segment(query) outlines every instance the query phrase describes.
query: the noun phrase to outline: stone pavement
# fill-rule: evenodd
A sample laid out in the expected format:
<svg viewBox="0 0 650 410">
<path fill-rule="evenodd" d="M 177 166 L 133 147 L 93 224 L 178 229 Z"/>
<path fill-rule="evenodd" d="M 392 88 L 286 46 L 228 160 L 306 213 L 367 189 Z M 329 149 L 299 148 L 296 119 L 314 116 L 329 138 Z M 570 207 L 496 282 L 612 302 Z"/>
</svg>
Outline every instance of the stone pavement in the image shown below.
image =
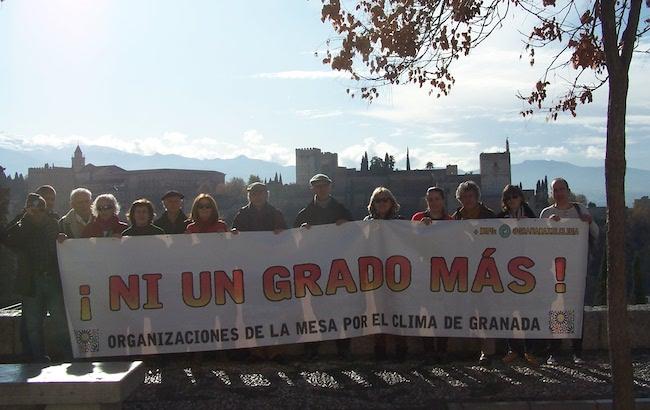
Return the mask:
<svg viewBox="0 0 650 410">
<path fill-rule="evenodd" d="M 349 361 L 325 360 L 309 363 L 299 361 L 283 364 L 268 362 L 252 364 L 217 361 L 214 353 L 204 353 L 201 357 L 175 356 L 145 360 L 147 369 L 144 382 L 124 403 L 124 409 L 281 408 L 335 408 L 340 409 L 357 408 L 498 409 L 611 409 L 610 369 L 606 352 L 587 354 L 585 364 L 576 365 L 569 361 L 553 366 L 532 367 L 523 362 L 492 367 L 485 367 L 466 361 L 440 365 L 426 365 L 416 360 L 399 362 Z M 636 407 L 650 410 L 650 351 L 634 353 L 635 394 L 639 399 Z"/>
</svg>

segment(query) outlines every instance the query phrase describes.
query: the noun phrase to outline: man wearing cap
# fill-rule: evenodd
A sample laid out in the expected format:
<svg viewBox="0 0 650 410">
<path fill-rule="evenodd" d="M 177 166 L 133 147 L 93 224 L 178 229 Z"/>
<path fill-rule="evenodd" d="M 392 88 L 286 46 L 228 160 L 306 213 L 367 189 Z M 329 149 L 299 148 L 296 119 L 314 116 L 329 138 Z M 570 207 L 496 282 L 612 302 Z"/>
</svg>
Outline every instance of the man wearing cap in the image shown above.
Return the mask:
<svg viewBox="0 0 650 410">
<path fill-rule="evenodd" d="M 268 203 L 269 192 L 266 185 L 260 182 L 251 183 L 247 188 L 248 194 L 248 204 L 240 209 L 234 219 L 233 224 L 233 229 L 240 231 L 271 231 L 278 233 L 283 230 L 287 229 L 286 223 L 283 214 L 273 206 Z"/>
<path fill-rule="evenodd" d="M 338 225 L 347 221 L 352 221 L 351 213 L 339 202 L 334 199 L 331 195 L 331 187 L 332 181 L 326 174 L 316 174 L 310 180 L 311 189 L 314 193 L 314 198 L 306 207 L 299 212 L 294 223 L 294 227 L 308 227 L 312 225 L 319 225 L 336 223 Z"/>
<path fill-rule="evenodd" d="M 154 222 L 155 225 L 163 229 L 166 234 L 183 234 L 190 222 L 182 210 L 184 195 L 177 191 L 172 190 L 167 192 L 162 196 L 161 200 L 164 206 L 165 210 L 161 217 Z"/>
<path fill-rule="evenodd" d="M 294 227 L 299 227 L 308 228 L 313 225 L 320 225 L 336 223 L 338 225 L 353 220 L 351 213 L 339 202 L 331 196 L 331 187 L 332 181 L 326 174 L 316 174 L 310 180 L 311 189 L 314 193 L 313 200 L 303 209 L 298 214 L 294 223 Z M 346 359 L 350 356 L 350 339 L 337 339 L 336 344 L 339 357 Z M 305 357 L 312 360 L 318 356 L 319 342 L 305 343 Z"/>
<path fill-rule="evenodd" d="M 24 215 L 20 220 L 8 228 L 6 244 L 23 254 L 23 262 L 20 267 L 17 283 L 17 291 L 23 295 L 22 310 L 22 317 L 25 322 L 26 330 L 26 342 L 35 361 L 45 361 L 50 360 L 45 354 L 43 331 L 44 312 L 48 311 L 55 324 L 57 344 L 63 345 L 66 356 L 69 356 L 69 345 L 58 266 L 56 246 L 56 239 L 59 232 L 59 227 L 57 221 L 49 216 L 45 199 L 36 193 L 30 193 L 27 198 Z"/>
</svg>

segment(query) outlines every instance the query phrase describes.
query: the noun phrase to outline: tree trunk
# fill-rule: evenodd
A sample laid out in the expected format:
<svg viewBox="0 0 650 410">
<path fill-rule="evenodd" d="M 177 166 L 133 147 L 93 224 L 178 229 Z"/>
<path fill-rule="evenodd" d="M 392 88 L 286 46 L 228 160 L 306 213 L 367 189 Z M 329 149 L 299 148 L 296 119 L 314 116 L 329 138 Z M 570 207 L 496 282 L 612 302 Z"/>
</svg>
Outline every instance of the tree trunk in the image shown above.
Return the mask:
<svg viewBox="0 0 650 410">
<path fill-rule="evenodd" d="M 625 174 L 626 170 L 625 149 L 625 129 L 626 101 L 628 89 L 628 72 L 619 72 L 615 69 L 609 69 L 609 100 L 607 118 L 607 146 L 605 164 L 607 207 L 607 260 L 608 276 L 607 280 L 608 318 L 608 336 L 614 395 L 614 409 L 634 409 L 633 386 L 633 376 L 631 358 L 628 314 L 627 309 L 625 255 Z"/>
</svg>

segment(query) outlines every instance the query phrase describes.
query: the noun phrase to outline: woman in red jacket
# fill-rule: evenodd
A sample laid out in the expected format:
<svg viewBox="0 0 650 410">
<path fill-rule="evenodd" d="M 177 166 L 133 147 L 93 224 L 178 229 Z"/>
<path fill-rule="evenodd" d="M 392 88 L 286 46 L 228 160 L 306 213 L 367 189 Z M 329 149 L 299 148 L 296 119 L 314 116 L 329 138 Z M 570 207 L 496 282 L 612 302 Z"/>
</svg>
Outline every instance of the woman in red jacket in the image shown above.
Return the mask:
<svg viewBox="0 0 650 410">
<path fill-rule="evenodd" d="M 439 187 L 431 187 L 427 189 L 425 198 L 427 205 L 427 209 L 424 211 L 418 212 L 412 216 L 412 221 L 419 221 L 426 225 L 430 225 L 435 220 L 452 220 L 445 208 L 445 191 Z"/>
<path fill-rule="evenodd" d="M 228 227 L 225 222 L 219 219 L 219 214 L 216 202 L 212 196 L 203 192 L 197 196 L 193 203 L 191 213 L 191 219 L 193 222 L 189 224 L 185 232 L 189 234 L 198 233 L 222 233 L 228 231 Z"/>
<path fill-rule="evenodd" d="M 110 194 L 104 194 L 97 196 L 91 207 L 92 212 L 96 219 L 87 225 L 82 232 L 82 238 L 101 237 L 121 237 L 121 233 L 129 226 L 125 223 L 120 221 L 118 217 L 120 210 L 120 206 L 114 195 Z"/>
</svg>

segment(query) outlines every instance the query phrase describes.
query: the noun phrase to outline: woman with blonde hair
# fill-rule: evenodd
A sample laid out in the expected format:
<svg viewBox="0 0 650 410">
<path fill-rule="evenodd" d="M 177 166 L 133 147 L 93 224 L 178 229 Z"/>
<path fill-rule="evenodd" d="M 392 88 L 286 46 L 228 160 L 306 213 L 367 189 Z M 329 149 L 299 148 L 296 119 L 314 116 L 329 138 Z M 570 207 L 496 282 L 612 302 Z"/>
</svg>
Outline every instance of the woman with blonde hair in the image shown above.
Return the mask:
<svg viewBox="0 0 650 410">
<path fill-rule="evenodd" d="M 120 205 L 114 195 L 110 194 L 100 194 L 94 201 L 91 207 L 95 220 L 87 225 L 82 232 L 82 238 L 101 237 L 121 237 L 121 233 L 128 228 L 127 224 L 119 220 L 118 215 L 120 211 Z"/>
<path fill-rule="evenodd" d="M 377 187 L 372 194 L 368 206 L 368 214 L 363 221 L 380 220 L 388 220 L 403 219 L 399 214 L 400 205 L 399 204 L 390 190 L 384 187 Z M 408 352 L 407 341 L 406 337 L 400 336 L 391 336 L 383 334 L 377 334 L 374 338 L 375 345 L 374 348 L 375 357 L 378 361 L 387 359 L 386 348 L 388 340 L 394 340 L 395 350 L 395 355 L 398 360 L 403 360 L 406 356 Z"/>
<path fill-rule="evenodd" d="M 371 195 L 370 201 L 367 208 L 369 214 L 364 219 L 365 221 L 379 219 L 387 220 L 394 219 L 403 219 L 399 214 L 400 205 L 399 204 L 390 190 L 384 187 L 377 187 Z"/>
<path fill-rule="evenodd" d="M 193 221 L 188 226 L 185 232 L 189 234 L 198 233 L 221 233 L 229 231 L 226 223 L 219 219 L 219 213 L 216 201 L 212 196 L 206 193 L 201 193 L 194 199 L 190 219 Z"/>
</svg>

